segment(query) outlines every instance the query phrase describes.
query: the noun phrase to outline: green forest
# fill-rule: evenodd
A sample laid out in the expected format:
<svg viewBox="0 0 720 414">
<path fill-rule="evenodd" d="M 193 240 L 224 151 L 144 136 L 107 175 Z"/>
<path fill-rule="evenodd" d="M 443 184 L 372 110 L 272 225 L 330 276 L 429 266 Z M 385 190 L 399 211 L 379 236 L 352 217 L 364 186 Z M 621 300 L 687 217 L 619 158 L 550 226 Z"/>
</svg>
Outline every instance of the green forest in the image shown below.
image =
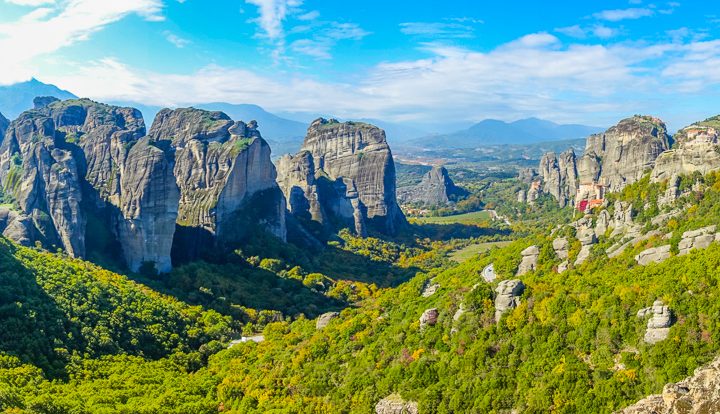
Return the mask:
<svg viewBox="0 0 720 414">
<path fill-rule="evenodd" d="M 519 220 L 511 226 L 485 220 L 480 225 L 413 224 L 395 240 L 356 237 L 346 230 L 317 253 L 264 236 L 216 261 L 188 263 L 163 276 L 118 274 L 81 260 L 0 240 L 0 316 L 4 322 L 0 337 L 0 412 L 18 413 L 373 413 L 376 402 L 393 393 L 418 403 L 421 413 L 503 413 L 513 409 L 526 413 L 613 412 L 686 376 L 719 353 L 720 244 L 677 257 L 677 246 L 683 231 L 717 223 L 720 216 L 720 174 L 682 178 L 683 197 L 664 209 L 648 210 L 665 190 L 666 183 L 650 184 L 648 177 L 608 197 L 611 212 L 614 200 L 636 204 L 638 224 L 666 235 L 645 239 L 611 259 L 603 251 L 617 241 L 609 234 L 601 235 L 587 262 L 560 274 L 551 241 L 559 235 L 573 235 L 573 228 L 556 226 L 567 221 L 573 210 L 558 211 L 542 203 L 532 207 L 505 204 L 506 213 Z M 518 307 L 494 321 L 494 284 L 484 282 L 479 273 L 492 262 L 499 279 L 512 279 L 521 259 L 520 251 L 533 244 L 540 248 L 539 268 L 521 277 L 526 287 Z M 667 340 L 651 345 L 642 342 L 646 323 L 634 315 L 658 298 L 672 308 L 676 319 Z M 675 255 L 662 263 L 639 267 L 634 258 L 639 251 L 670 241 Z M 459 263 L 450 259 L 452 253 L 467 246 L 501 240 L 512 241 L 483 251 Z M 438 308 L 438 324 L 421 328 L 419 318 L 427 308 Z M 683 205 L 682 213 L 664 223 L 654 225 L 651 218 Z M 328 311 L 341 312 L 328 326 L 317 330 L 315 318 Z M 265 340 L 230 344 L 234 339 L 261 334 Z M 440 285 L 438 291 L 427 298 L 421 293 L 430 282 Z M 570 246 L 571 263 L 581 249 L 577 241 Z M 501 191 L 513 190 L 508 182 Z"/>
</svg>

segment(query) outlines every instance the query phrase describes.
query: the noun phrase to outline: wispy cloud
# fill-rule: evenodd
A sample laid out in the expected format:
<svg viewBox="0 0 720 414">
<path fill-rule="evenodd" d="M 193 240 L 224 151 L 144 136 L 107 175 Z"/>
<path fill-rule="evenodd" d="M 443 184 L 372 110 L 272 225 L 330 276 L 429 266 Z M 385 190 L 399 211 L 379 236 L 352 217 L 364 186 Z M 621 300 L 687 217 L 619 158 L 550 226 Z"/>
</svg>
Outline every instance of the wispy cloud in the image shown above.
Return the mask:
<svg viewBox="0 0 720 414">
<path fill-rule="evenodd" d="M 406 22 L 400 24 L 400 30 L 403 34 L 415 36 L 432 37 L 461 38 L 469 38 L 474 36 L 474 28 L 469 25 L 458 23 L 436 22 Z"/>
<path fill-rule="evenodd" d="M 716 90 L 720 87 L 720 41 L 679 43 L 591 45 L 564 43 L 549 33 L 535 33 L 517 39 L 487 52 L 436 44 L 422 45 L 427 58 L 378 64 L 354 83 L 319 81 L 299 75 L 276 77 L 244 69 L 211 65 L 192 73 L 176 74 L 149 72 L 126 66 L 114 59 L 78 64 L 72 75 L 47 79 L 62 87 L 98 99 L 119 99 L 161 105 L 179 105 L 214 101 L 253 102 L 275 110 L 311 112 L 332 112 L 338 116 L 377 118 L 399 121 L 425 122 L 429 119 L 468 120 L 476 116 L 501 118 L 535 116 L 568 121 L 604 122 L 628 113 L 634 113 L 659 99 L 659 90 L 675 103 L 679 97 Z M 299 43 L 298 47 L 313 47 L 312 43 Z M 324 51 L 312 52 L 308 50 L 322 58 Z"/>
<path fill-rule="evenodd" d="M 33 7 L 50 4 L 54 4 L 56 0 L 3 0 L 7 3 L 23 6 L 33 6 Z"/>
<path fill-rule="evenodd" d="M 315 34 L 312 38 L 299 39 L 291 43 L 290 47 L 294 52 L 323 60 L 332 58 L 331 50 L 335 47 L 338 42 L 344 40 L 359 40 L 370 34 L 355 23 L 342 23 L 332 22 L 327 24 L 321 23 L 321 29 L 317 29 Z"/>
<path fill-rule="evenodd" d="M 247 3 L 258 7 L 259 16 L 256 21 L 262 30 L 263 35 L 272 40 L 276 40 L 280 39 L 284 36 L 283 23 L 292 9 L 302 5 L 302 0 L 246 0 Z"/>
<path fill-rule="evenodd" d="M 100 2 L 93 0 L 70 0 L 56 5 L 46 5 L 35 8 L 16 21 L 7 23 L 0 23 L 0 49 L 4 55 L 0 82 L 9 83 L 28 78 L 33 66 L 32 59 L 58 50 L 89 38 L 92 34 L 117 21 L 131 14 L 136 14 L 151 22 L 163 20 L 162 11 L 163 5 L 161 0 L 131 0 Z M 28 4 L 32 1 L 39 4 L 39 0 L 12 0 L 16 3 L 21 2 Z"/>
<path fill-rule="evenodd" d="M 638 19 L 644 17 L 652 16 L 655 12 L 649 8 L 629 8 L 623 9 L 606 10 L 593 14 L 595 18 L 608 21 L 615 22 L 623 20 L 629 20 Z"/>
<path fill-rule="evenodd" d="M 602 39 L 608 39 L 616 36 L 620 34 L 621 30 L 600 24 L 583 27 L 576 25 L 566 27 L 556 28 L 554 31 L 574 38 L 583 39 L 591 36 Z"/>
<path fill-rule="evenodd" d="M 169 31 L 164 31 L 163 34 L 167 41 L 174 45 L 178 48 L 183 48 L 192 42 L 179 36 Z"/>
</svg>

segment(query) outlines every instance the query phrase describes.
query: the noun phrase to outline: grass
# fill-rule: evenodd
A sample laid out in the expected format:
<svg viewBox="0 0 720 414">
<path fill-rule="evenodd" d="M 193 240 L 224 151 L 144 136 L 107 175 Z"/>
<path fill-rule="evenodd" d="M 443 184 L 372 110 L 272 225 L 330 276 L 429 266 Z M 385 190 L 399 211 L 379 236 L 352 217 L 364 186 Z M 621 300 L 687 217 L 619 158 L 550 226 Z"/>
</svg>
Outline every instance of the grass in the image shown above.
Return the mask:
<svg viewBox="0 0 720 414">
<path fill-rule="evenodd" d="M 474 257 L 479 254 L 484 252 L 494 247 L 502 247 L 506 246 L 512 242 L 510 241 L 500 241 L 498 242 L 489 242 L 474 244 L 465 247 L 450 254 L 450 259 L 455 261 L 459 263 L 462 263 Z"/>
<path fill-rule="evenodd" d="M 491 221 L 491 216 L 489 212 L 485 211 L 478 211 L 456 215 L 436 217 L 421 217 L 410 219 L 414 222 L 424 224 L 454 224 L 475 225 L 479 225 L 486 222 Z"/>
</svg>

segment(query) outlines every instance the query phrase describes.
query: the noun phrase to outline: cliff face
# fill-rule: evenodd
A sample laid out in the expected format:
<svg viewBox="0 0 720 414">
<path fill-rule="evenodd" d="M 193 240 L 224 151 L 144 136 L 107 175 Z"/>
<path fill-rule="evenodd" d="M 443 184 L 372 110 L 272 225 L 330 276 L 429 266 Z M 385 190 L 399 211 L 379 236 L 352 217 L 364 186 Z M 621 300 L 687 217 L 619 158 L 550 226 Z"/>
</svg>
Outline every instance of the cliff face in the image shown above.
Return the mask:
<svg viewBox="0 0 720 414">
<path fill-rule="evenodd" d="M 222 244 L 236 242 L 245 237 L 255 223 L 259 223 L 278 237 L 285 240 L 284 201 L 275 182 L 276 172 L 270 160 L 270 148 L 260 135 L 254 122 L 247 124 L 233 121 L 222 112 L 212 112 L 190 108 L 173 110 L 165 109 L 159 112 L 148 134 L 150 140 L 160 147 L 169 147 L 174 156 L 173 172 L 179 192 L 179 200 L 177 221 L 178 227 L 174 249 L 174 253 L 178 259 L 195 257 L 216 240 Z"/>
<path fill-rule="evenodd" d="M 293 214 L 303 211 L 309 213 L 312 219 L 334 227 L 352 226 L 359 235 L 365 235 L 367 226 L 385 234 L 395 234 L 405 223 L 405 219 L 397 203 L 395 193 L 395 170 L 391 152 L 386 140 L 384 131 L 372 125 L 352 122 L 341 123 L 334 120 L 326 120 L 321 118 L 313 122 L 309 128 L 301 152 L 293 157 L 285 156 L 279 163 L 280 168 L 279 181 L 283 191 L 290 202 Z"/>
<path fill-rule="evenodd" d="M 587 140 L 584 154 L 577 159 L 571 149 L 558 156 L 553 153 L 548 153 L 541 159 L 539 173 L 542 179 L 544 192 L 553 195 L 562 206 L 574 203 L 580 185 L 600 184 L 610 191 L 618 191 L 627 185 L 637 181 L 647 172 L 654 167 L 659 156 L 669 148 L 670 139 L 667 134 L 665 124 L 659 119 L 648 116 L 636 116 L 623 120 L 603 133 L 591 135 Z"/>
<path fill-rule="evenodd" d="M 2 142 L 10 122 L 1 112 L 0 114 L 0 145 Z"/>
<path fill-rule="evenodd" d="M 119 181 L 119 174 L 124 158 L 124 153 L 116 148 L 123 148 L 145 133 L 144 123 L 138 111 L 130 108 L 121 108 L 100 104 L 87 100 L 73 100 L 62 102 L 50 100 L 48 104 L 22 114 L 10 124 L 5 139 L 0 147 L 0 180 L 6 193 L 13 198 L 23 214 L 27 216 L 50 216 L 51 228 L 39 229 L 47 243 L 61 247 L 74 256 L 83 256 L 85 252 L 86 211 L 82 207 L 83 202 L 101 203 L 117 193 L 116 185 Z"/>
<path fill-rule="evenodd" d="M 658 156 L 669 148 L 669 138 L 667 134 L 665 124 L 657 118 L 646 116 L 636 116 L 623 120 L 603 133 L 590 136 L 586 143 L 585 154 L 594 154 L 599 158 L 600 168 L 600 181 L 605 181 L 611 191 L 616 191 L 640 179 L 648 170 L 652 169 Z"/>
<path fill-rule="evenodd" d="M 677 132 L 674 138 L 675 143 L 673 148 L 660 154 L 655 163 L 651 177 L 652 181 L 662 181 L 675 175 L 690 174 L 697 171 L 703 174 L 720 169 L 720 149 L 718 136 L 720 132 L 720 115 L 689 126 Z"/>
<path fill-rule="evenodd" d="M 25 243 L 32 239 L 47 245 L 61 247 L 74 256 L 85 256 L 86 224 L 90 215 L 107 228 L 121 248 L 126 262 L 132 271 L 138 271 L 145 261 L 152 263 L 158 271 L 165 272 L 171 269 L 171 250 L 178 250 L 180 259 L 192 258 L 200 247 L 210 249 L 218 243 L 234 243 L 248 236 L 248 231 L 258 224 L 285 239 L 284 201 L 275 182 L 276 174 L 270 159 L 270 150 L 253 123 L 234 122 L 223 113 L 186 109 L 161 111 L 147 137 L 140 111 L 96 103 L 85 99 L 60 102 L 43 98 L 36 101 L 37 109 L 25 112 L 10 125 L 0 148 L 0 179 L 5 193 L 15 201 L 19 211 L 4 215 L 3 232 L 9 228 Z M 201 234 L 208 238 L 193 238 Z"/>
<path fill-rule="evenodd" d="M 421 182 L 415 186 L 402 188 L 398 188 L 398 198 L 401 203 L 414 203 L 429 206 L 440 206 L 447 205 L 452 199 L 466 195 L 467 191 L 456 186 L 449 176 L 448 171 L 442 166 L 434 166 L 428 173 L 424 175 Z"/>
</svg>

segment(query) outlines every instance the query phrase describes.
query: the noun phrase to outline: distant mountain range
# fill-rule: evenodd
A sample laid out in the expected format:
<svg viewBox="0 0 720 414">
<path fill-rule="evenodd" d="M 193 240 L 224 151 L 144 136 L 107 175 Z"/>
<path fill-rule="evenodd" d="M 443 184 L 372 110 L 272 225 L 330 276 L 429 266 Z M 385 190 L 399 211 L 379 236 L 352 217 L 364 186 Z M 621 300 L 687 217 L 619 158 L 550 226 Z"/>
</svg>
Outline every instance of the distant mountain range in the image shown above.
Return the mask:
<svg viewBox="0 0 720 414">
<path fill-rule="evenodd" d="M 407 123 L 395 123 L 377 119 L 359 118 L 354 120 L 373 124 L 385 130 L 390 145 L 432 148 L 474 148 L 483 146 L 507 144 L 522 145 L 542 142 L 583 138 L 593 133 L 600 132 L 603 128 L 581 125 L 564 125 L 541 119 L 531 118 L 510 122 L 491 119 L 482 121 L 468 128 L 451 133 L 429 135 L 427 131 Z M 221 102 L 192 104 L 195 108 L 223 111 L 232 118 L 245 121 L 256 120 L 263 137 L 270 141 L 274 157 L 287 153 L 295 153 L 301 145 L 310 122 L 321 115 L 308 113 L 299 113 L 276 115 L 255 104 L 233 104 Z M 46 84 L 35 79 L 29 81 L 0 87 L 0 112 L 10 119 L 14 119 L 23 111 L 32 108 L 32 100 L 37 96 L 54 96 L 61 99 L 78 98 L 73 94 L 50 84 Z M 148 129 L 160 107 L 125 101 L 109 101 L 113 105 L 132 106 L 142 111 Z M 323 115 L 326 119 L 333 116 Z M 338 119 L 342 121 L 350 119 Z"/>
<path fill-rule="evenodd" d="M 5 86 L 0 86 L 0 113 L 12 120 L 24 111 L 33 108 L 33 99 L 38 96 L 53 96 L 59 99 L 67 99 L 78 98 L 75 95 L 50 84 L 46 84 L 33 78 L 28 81 Z"/>
<path fill-rule="evenodd" d="M 564 125 L 536 118 L 529 118 L 507 123 L 499 120 L 489 119 L 480 122 L 466 129 L 447 134 L 437 134 L 411 140 L 410 145 L 432 148 L 474 148 L 483 146 L 509 144 L 518 145 L 560 140 L 583 138 L 591 134 L 603 131 L 605 128 L 572 124 Z"/>
</svg>

